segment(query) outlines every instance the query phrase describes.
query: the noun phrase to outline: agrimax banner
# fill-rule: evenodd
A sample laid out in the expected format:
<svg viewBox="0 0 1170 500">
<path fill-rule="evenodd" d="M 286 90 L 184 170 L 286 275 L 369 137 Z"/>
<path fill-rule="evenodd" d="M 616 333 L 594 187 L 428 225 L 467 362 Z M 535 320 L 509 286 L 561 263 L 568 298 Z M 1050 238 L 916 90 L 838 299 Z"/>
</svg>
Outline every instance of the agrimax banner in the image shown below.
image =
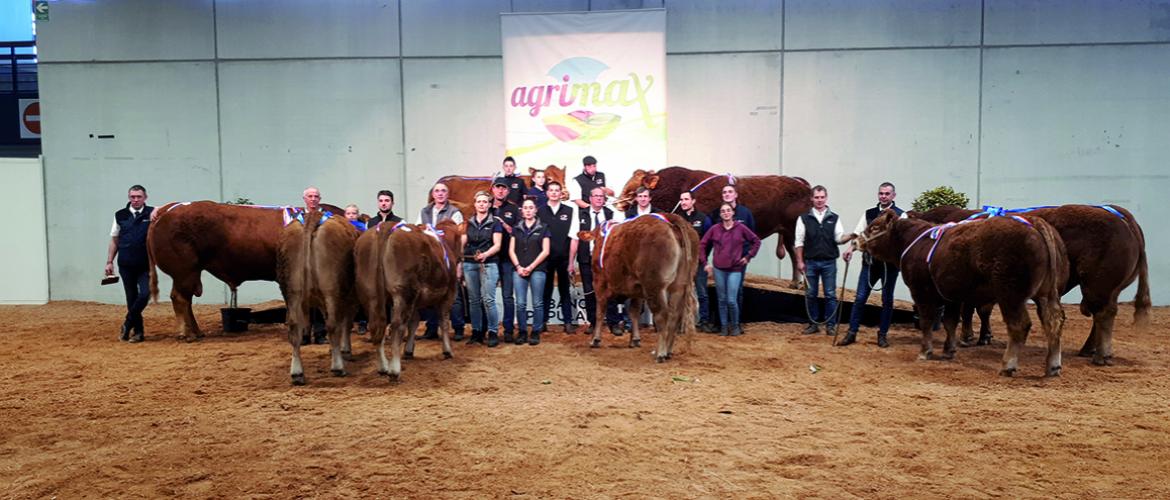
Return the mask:
<svg viewBox="0 0 1170 500">
<path fill-rule="evenodd" d="M 600 170 L 606 173 L 609 186 L 618 191 L 636 168 L 660 169 L 666 166 L 665 9 L 635 11 L 537 14 L 505 14 L 501 16 L 505 89 L 505 120 L 507 153 L 515 157 L 522 171 L 552 164 L 568 167 L 568 178 L 580 173 L 582 156 L 596 156 Z M 579 198 L 575 183 L 568 182 L 573 198 Z"/>
</svg>

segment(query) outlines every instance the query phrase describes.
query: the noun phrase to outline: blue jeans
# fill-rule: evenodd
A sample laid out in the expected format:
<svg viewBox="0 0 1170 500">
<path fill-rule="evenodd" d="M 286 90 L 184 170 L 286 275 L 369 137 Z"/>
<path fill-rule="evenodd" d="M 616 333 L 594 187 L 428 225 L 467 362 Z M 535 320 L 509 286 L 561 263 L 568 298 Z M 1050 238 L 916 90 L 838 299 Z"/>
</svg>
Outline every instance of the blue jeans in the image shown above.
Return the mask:
<svg viewBox="0 0 1170 500">
<path fill-rule="evenodd" d="M 498 281 L 498 268 L 496 263 L 492 262 L 482 264 L 475 262 L 463 262 L 463 272 L 468 291 L 468 303 L 473 331 L 484 332 L 496 332 L 499 324 L 499 318 L 495 303 L 495 292 Z"/>
<path fill-rule="evenodd" d="M 514 313 L 515 309 L 514 292 L 514 280 L 515 270 L 514 266 L 506 256 L 501 255 L 500 260 L 497 264 L 502 297 L 502 311 L 503 331 L 509 333 L 513 332 L 515 320 Z"/>
<path fill-rule="evenodd" d="M 837 302 L 835 286 L 836 274 L 836 259 L 830 260 L 805 260 L 805 273 L 808 280 L 808 286 L 806 290 L 806 303 L 810 317 L 810 322 L 818 322 L 821 315 L 819 302 L 817 298 L 820 283 L 824 285 L 827 311 L 825 321 L 831 330 L 836 324 Z"/>
<path fill-rule="evenodd" d="M 725 327 L 730 327 L 739 324 L 740 317 L 737 299 L 742 288 L 744 275 L 744 271 L 726 271 L 713 267 L 721 324 Z"/>
<path fill-rule="evenodd" d="M 699 323 L 709 323 L 710 315 L 708 297 L 708 290 L 707 285 L 708 275 L 704 266 L 700 265 L 696 273 L 695 282 L 695 289 L 698 305 L 696 320 Z"/>
<path fill-rule="evenodd" d="M 543 300 L 543 292 L 545 288 L 546 275 L 544 271 L 534 271 L 526 278 L 517 273 L 514 274 L 514 288 L 516 299 L 516 316 L 519 332 L 525 332 L 528 317 L 527 312 L 528 296 L 531 291 L 533 310 L 533 332 L 539 332 L 545 323 L 545 312 Z"/>
<path fill-rule="evenodd" d="M 874 265 L 882 269 L 883 276 L 877 279 L 882 282 L 882 306 L 878 334 L 887 334 L 892 319 L 894 295 L 899 270 L 891 265 L 875 262 Z M 854 332 L 858 331 L 864 308 L 872 289 L 870 277 L 871 264 L 863 262 L 860 273 L 856 296 L 851 315 L 849 330 Z"/>
</svg>

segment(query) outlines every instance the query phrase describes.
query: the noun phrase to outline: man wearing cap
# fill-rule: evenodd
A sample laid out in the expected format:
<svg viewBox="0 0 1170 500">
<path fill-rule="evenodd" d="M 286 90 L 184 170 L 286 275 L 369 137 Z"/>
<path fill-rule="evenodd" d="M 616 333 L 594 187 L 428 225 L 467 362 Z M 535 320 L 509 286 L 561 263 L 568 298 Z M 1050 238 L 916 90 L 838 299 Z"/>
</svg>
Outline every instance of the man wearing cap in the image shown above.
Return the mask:
<svg viewBox="0 0 1170 500">
<path fill-rule="evenodd" d="M 581 209 L 588 208 L 590 204 L 588 199 L 594 187 L 601 187 L 608 198 L 614 196 L 614 192 L 611 188 L 607 187 L 604 173 L 597 170 L 597 160 L 592 156 L 585 156 L 583 159 L 583 172 L 575 178 L 581 194 L 581 198 L 575 201 L 576 206 Z"/>
<path fill-rule="evenodd" d="M 492 188 L 493 202 L 489 212 L 502 223 L 504 230 L 501 248 L 509 248 L 512 230 L 521 220 L 521 213 L 518 205 L 511 202 L 511 180 L 505 176 L 494 179 Z M 515 270 L 514 264 L 507 258 L 502 258 L 497 262 L 500 278 L 503 308 L 502 320 L 503 324 L 503 343 L 512 343 L 514 334 L 515 306 L 513 282 Z"/>
<path fill-rule="evenodd" d="M 120 331 L 120 340 L 135 343 L 144 341 L 144 327 L 142 313 L 147 304 L 149 296 L 149 261 L 147 256 L 146 239 L 154 207 L 145 205 L 147 194 L 145 188 L 140 185 L 134 185 L 128 189 L 128 202 L 125 208 L 119 210 L 115 213 L 104 271 L 106 276 L 112 276 L 115 257 L 117 257 L 118 269 L 123 285 L 127 303 L 127 313 Z"/>
</svg>

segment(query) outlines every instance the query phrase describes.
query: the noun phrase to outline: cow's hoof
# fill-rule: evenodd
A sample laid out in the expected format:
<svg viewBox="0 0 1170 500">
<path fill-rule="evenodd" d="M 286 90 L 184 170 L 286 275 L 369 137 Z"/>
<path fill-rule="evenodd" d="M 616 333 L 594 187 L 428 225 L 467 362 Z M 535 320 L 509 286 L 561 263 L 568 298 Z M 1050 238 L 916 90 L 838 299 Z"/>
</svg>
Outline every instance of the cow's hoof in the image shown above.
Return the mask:
<svg viewBox="0 0 1170 500">
<path fill-rule="evenodd" d="M 988 336 L 981 336 L 977 342 L 976 343 L 977 346 L 986 346 L 991 344 L 992 338 L 989 334 Z"/>
<path fill-rule="evenodd" d="M 331 372 L 333 376 L 338 377 L 344 377 L 348 375 L 348 373 L 343 369 L 332 369 Z"/>
<path fill-rule="evenodd" d="M 291 376 L 291 383 L 296 386 L 302 386 L 306 384 L 306 380 L 304 374 L 297 374 Z"/>
<path fill-rule="evenodd" d="M 388 375 L 388 379 L 390 383 L 396 385 L 401 383 L 401 374 L 390 373 L 386 375 Z"/>
<path fill-rule="evenodd" d="M 1049 367 L 1046 374 L 1049 377 L 1059 377 L 1061 374 L 1062 368 L 1060 365 L 1055 367 Z"/>
<path fill-rule="evenodd" d="M 931 352 L 923 352 L 925 353 L 920 353 L 917 358 L 917 359 L 921 361 L 928 360 L 932 359 L 932 355 L 933 356 Z"/>
<path fill-rule="evenodd" d="M 1113 362 L 1111 357 L 1106 357 L 1102 356 L 1094 355 L 1092 360 L 1092 364 L 1098 366 L 1112 366 Z"/>
<path fill-rule="evenodd" d="M 1001 376 L 1008 377 L 1013 377 L 1017 369 L 1013 368 L 1009 368 L 1007 369 L 1001 369 L 999 373 Z"/>
<path fill-rule="evenodd" d="M 672 359 L 672 353 L 668 352 L 665 356 L 666 359 Z"/>
<path fill-rule="evenodd" d="M 450 352 L 443 352 L 443 355 L 444 359 L 449 359 L 453 358 L 453 354 Z"/>
<path fill-rule="evenodd" d="M 946 360 L 953 360 L 955 357 L 955 352 L 945 352 L 937 359 Z"/>
<path fill-rule="evenodd" d="M 640 339 L 631 339 L 630 346 L 631 348 L 635 348 L 640 347 L 641 343 Z"/>
<path fill-rule="evenodd" d="M 188 335 L 181 335 L 176 338 L 180 341 L 188 343 L 192 343 L 198 341 L 202 336 Z"/>
<path fill-rule="evenodd" d="M 341 354 L 342 359 L 346 361 L 352 361 L 354 360 L 353 356 L 352 351 L 342 351 Z"/>
<path fill-rule="evenodd" d="M 657 356 L 656 358 L 656 362 L 659 363 L 663 363 L 669 358 L 666 356 Z"/>
<path fill-rule="evenodd" d="M 403 359 L 413 359 L 414 357 L 413 353 L 412 351 L 408 351 L 403 353 Z"/>
<path fill-rule="evenodd" d="M 386 370 L 382 369 L 378 369 L 377 373 L 380 375 L 384 376 L 389 374 L 390 373 Z"/>
<path fill-rule="evenodd" d="M 1078 357 L 1093 357 L 1096 352 L 1095 348 L 1087 347 L 1081 349 L 1077 354 Z"/>
<path fill-rule="evenodd" d="M 590 347 L 593 348 L 600 348 L 601 346 L 601 342 L 599 339 L 595 339 L 591 342 Z"/>
</svg>

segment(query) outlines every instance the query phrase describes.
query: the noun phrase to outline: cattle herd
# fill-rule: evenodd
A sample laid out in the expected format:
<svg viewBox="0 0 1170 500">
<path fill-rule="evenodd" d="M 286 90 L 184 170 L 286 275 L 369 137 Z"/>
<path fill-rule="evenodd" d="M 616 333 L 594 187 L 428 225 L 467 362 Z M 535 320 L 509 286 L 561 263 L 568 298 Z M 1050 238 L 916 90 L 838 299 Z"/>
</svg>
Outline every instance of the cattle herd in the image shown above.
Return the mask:
<svg viewBox="0 0 1170 500">
<path fill-rule="evenodd" d="M 247 280 L 278 281 L 287 305 L 288 338 L 293 350 L 290 373 L 294 385 L 305 382 L 299 349 L 313 308 L 323 313 L 329 337 L 332 374 L 343 377 L 350 348 L 350 328 L 360 308 L 367 315 L 380 373 L 397 382 L 402 372 L 401 359 L 412 358 L 420 308 L 437 308 L 444 357 L 452 357 L 449 313 L 460 286 L 463 225 L 446 220 L 434 226 L 386 222 L 361 232 L 342 218 L 336 206 L 308 212 L 286 208 L 241 206 L 202 201 L 160 206 L 148 235 L 152 294 L 157 298 L 157 268 L 173 278 L 171 297 L 181 339 L 195 340 L 202 336 L 191 309 L 192 297 L 202 295 L 201 271 L 207 271 L 234 289 Z M 1018 368 L 1017 358 L 1032 325 L 1026 304 L 1034 301 L 1048 348 L 1046 374 L 1055 376 L 1061 371 L 1060 342 L 1064 318 L 1059 298 L 1079 286 L 1081 313 L 1094 319 L 1081 353 L 1098 365 L 1111 364 L 1113 327 L 1120 293 L 1136 280 L 1135 323 L 1142 328 L 1149 323 L 1150 300 L 1144 234 L 1131 212 L 1117 205 L 1065 205 L 1014 210 L 992 209 L 981 211 L 944 207 L 900 219 L 891 210 L 874 220 L 859 237 L 860 248 L 879 260 L 900 268 L 917 309 L 922 336 L 921 359 L 933 358 L 932 329 L 939 319 L 947 332 L 942 357 L 953 358 L 959 344 L 987 344 L 991 308 L 999 305 L 1009 336 L 1000 373 L 1011 376 Z M 699 261 L 698 236 L 684 219 L 671 213 L 596 228 L 580 238 L 594 242 L 593 269 L 599 319 L 610 296 L 630 298 L 635 315 L 645 305 L 653 312 L 659 334 L 654 356 L 660 362 L 671 358 L 676 337 L 695 332 L 695 275 Z M 640 186 L 650 189 L 654 208 L 672 212 L 681 192 L 692 191 L 698 209 L 706 213 L 718 207 L 720 187 L 735 182 L 741 203 L 753 210 L 760 238 L 778 234 L 777 259 L 793 250 L 795 220 L 811 208 L 811 187 L 801 178 L 771 175 L 737 177 L 673 166 L 659 171 L 636 171 L 618 197 L 615 208 L 624 209 Z M 446 177 L 453 204 L 470 207 L 473 195 L 488 179 Z M 971 318 L 977 310 L 982 321 L 979 341 L 975 340 Z M 593 326 L 592 346 L 601 345 L 601 321 Z M 629 346 L 639 347 L 641 338 L 635 320 Z M 390 357 L 386 353 L 386 335 L 390 337 Z M 550 174 L 564 178 L 563 169 Z"/>
</svg>

